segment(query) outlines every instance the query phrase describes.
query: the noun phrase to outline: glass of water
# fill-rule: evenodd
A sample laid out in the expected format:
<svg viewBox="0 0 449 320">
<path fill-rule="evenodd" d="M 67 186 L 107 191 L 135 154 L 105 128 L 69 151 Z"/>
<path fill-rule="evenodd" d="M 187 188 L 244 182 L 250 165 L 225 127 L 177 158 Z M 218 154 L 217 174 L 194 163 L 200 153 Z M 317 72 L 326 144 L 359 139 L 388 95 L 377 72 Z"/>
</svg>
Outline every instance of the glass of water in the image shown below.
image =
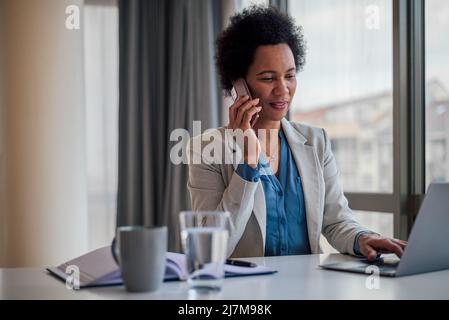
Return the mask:
<svg viewBox="0 0 449 320">
<path fill-rule="evenodd" d="M 180 213 L 181 237 L 183 250 L 186 256 L 188 275 L 188 283 L 190 289 L 201 291 L 220 291 L 224 276 L 224 266 L 226 259 L 229 234 L 232 224 L 229 212 L 200 212 L 184 211 Z"/>
</svg>

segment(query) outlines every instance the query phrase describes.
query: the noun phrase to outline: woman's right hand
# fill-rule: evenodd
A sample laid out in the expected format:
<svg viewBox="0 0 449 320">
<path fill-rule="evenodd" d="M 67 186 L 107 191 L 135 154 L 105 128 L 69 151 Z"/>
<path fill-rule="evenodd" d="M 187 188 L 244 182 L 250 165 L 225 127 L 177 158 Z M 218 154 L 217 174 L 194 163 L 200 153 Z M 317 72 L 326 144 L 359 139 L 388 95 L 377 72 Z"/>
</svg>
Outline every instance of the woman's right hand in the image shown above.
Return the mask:
<svg viewBox="0 0 449 320">
<path fill-rule="evenodd" d="M 262 107 L 258 107 L 259 99 L 249 100 L 248 96 L 243 97 L 239 97 L 229 109 L 229 122 L 228 129 L 236 130 L 240 129 L 244 134 L 244 162 L 253 168 L 256 168 L 261 150 L 260 143 L 254 130 L 253 130 L 251 122 L 254 117 L 258 117 L 258 113 L 261 111 Z M 249 146 L 254 146 L 257 148 L 249 148 Z M 237 139 L 238 142 L 241 139 Z M 247 150 L 252 149 L 254 150 Z"/>
</svg>

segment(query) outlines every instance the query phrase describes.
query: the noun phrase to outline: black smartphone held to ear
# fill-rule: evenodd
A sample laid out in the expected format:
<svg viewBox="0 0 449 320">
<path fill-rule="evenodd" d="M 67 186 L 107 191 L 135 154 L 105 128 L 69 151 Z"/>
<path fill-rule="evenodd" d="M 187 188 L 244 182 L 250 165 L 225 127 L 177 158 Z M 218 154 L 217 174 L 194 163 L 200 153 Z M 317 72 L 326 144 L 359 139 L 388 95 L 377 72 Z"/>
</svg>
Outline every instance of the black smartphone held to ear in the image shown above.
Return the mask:
<svg viewBox="0 0 449 320">
<path fill-rule="evenodd" d="M 248 86 L 246 82 L 243 78 L 241 78 L 237 80 L 232 82 L 233 86 L 231 93 L 234 102 L 239 98 L 237 97 L 249 96 L 249 100 L 253 100 L 253 99 Z M 258 113 L 256 113 L 251 120 L 251 127 L 253 127 L 256 122 L 258 117 Z"/>
</svg>

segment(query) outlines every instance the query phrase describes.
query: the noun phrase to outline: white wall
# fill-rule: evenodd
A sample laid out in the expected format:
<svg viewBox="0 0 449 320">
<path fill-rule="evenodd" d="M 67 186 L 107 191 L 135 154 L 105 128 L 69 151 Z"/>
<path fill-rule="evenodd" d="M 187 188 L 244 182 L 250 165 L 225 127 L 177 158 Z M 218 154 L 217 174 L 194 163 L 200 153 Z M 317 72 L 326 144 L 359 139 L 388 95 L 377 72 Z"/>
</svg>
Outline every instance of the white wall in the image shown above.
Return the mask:
<svg viewBox="0 0 449 320">
<path fill-rule="evenodd" d="M 81 30 L 66 30 L 65 25 L 66 16 L 65 10 L 68 5 L 78 5 L 82 13 L 83 0 L 0 0 L 0 28 L 3 32 L 0 49 L 4 59 L 2 67 L 3 81 L 3 129 L 2 160 L 5 170 L 1 172 L 7 189 L 1 191 L 2 197 L 7 197 L 7 207 L 0 207 L 0 222 L 6 221 L 1 230 L 0 251 L 3 255 L 2 266 L 12 267 L 56 265 L 87 251 L 87 205 L 83 78 L 83 35 Z"/>
</svg>

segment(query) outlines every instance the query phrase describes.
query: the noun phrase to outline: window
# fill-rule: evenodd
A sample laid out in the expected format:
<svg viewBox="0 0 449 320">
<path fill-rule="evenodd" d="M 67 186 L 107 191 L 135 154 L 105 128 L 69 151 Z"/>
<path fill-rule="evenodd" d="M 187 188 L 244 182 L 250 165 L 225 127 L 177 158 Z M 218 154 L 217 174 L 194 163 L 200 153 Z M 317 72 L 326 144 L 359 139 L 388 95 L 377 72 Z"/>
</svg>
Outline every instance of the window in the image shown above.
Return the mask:
<svg viewBox="0 0 449 320">
<path fill-rule="evenodd" d="M 331 144 L 333 152 L 336 158 L 338 158 L 340 164 L 339 169 L 343 187 L 345 188 L 345 185 L 357 185 L 356 177 L 353 173 L 353 168 L 358 161 L 357 157 L 358 155 L 356 148 L 356 142 L 354 138 L 336 138 L 331 140 Z"/>
<path fill-rule="evenodd" d="M 387 0 L 315 0 L 298 0 L 289 2 L 290 13 L 303 28 L 307 46 L 306 64 L 303 72 L 299 74 L 297 91 L 290 115 L 291 120 L 325 128 L 333 141 L 336 160 L 342 172 L 342 183 L 346 192 L 376 192 L 391 193 L 393 189 L 393 102 L 392 89 L 393 85 L 392 52 L 392 2 Z"/>
<path fill-rule="evenodd" d="M 426 34 L 426 131 L 426 186 L 431 182 L 441 182 L 449 180 L 449 163 L 448 159 L 449 149 L 449 63 L 448 59 L 449 51 L 449 39 L 442 30 L 449 30 L 449 2 L 446 0 L 425 0 L 426 22 L 425 21 Z"/>
<path fill-rule="evenodd" d="M 241 0 L 240 4 L 240 8 L 243 9 L 248 7 L 252 5 L 263 5 L 268 6 L 269 0 Z"/>
<path fill-rule="evenodd" d="M 110 244 L 115 233 L 116 217 L 117 170 L 118 164 L 118 7 L 116 1 L 106 0 L 91 0 L 85 2 L 84 15 L 84 49 L 85 71 L 86 132 L 88 184 L 88 221 L 89 251 Z"/>
</svg>

